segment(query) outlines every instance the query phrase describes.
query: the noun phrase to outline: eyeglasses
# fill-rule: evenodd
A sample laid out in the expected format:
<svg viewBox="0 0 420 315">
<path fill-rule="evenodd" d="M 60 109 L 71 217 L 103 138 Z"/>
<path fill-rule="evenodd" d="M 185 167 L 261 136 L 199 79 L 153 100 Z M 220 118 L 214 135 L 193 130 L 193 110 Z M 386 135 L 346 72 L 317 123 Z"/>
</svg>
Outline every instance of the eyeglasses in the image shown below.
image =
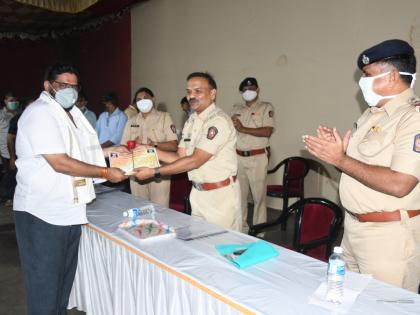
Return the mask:
<svg viewBox="0 0 420 315">
<path fill-rule="evenodd" d="M 60 89 L 71 88 L 72 88 L 79 92 L 81 90 L 81 86 L 77 84 L 75 85 L 67 83 L 54 80 L 53 82 L 54 82 L 58 85 Z"/>
</svg>

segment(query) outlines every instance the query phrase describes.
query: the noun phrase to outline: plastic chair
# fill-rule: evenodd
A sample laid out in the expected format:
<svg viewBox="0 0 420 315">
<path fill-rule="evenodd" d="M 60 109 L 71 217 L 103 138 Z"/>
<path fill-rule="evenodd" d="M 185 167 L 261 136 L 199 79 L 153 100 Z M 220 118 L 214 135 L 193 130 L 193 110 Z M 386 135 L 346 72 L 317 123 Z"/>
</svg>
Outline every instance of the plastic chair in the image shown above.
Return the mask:
<svg viewBox="0 0 420 315">
<path fill-rule="evenodd" d="M 341 208 L 333 202 L 323 198 L 307 198 L 296 202 L 287 209 L 286 220 L 290 217 L 291 214 L 295 213 L 295 221 L 293 243 L 291 246 L 284 246 L 320 260 L 327 261 L 332 251 L 332 245 L 337 238 L 342 225 L 344 216 Z"/>
<path fill-rule="evenodd" d="M 171 176 L 170 199 L 169 204 L 169 208 L 176 210 L 180 212 L 183 212 L 190 215 L 191 213 L 191 206 L 189 200 L 189 195 L 191 191 L 192 185 L 191 181 L 189 181 L 188 176 L 186 172 L 178 174 Z"/>
<path fill-rule="evenodd" d="M 272 222 L 262 223 L 253 227 L 259 230 L 257 231 L 262 231 L 266 228 L 280 224 L 281 224 L 283 230 L 286 230 L 286 209 L 288 208 L 289 198 L 297 198 L 301 199 L 304 198 L 304 180 L 309 170 L 309 164 L 306 158 L 300 157 L 289 157 L 280 162 L 272 169 L 267 172 L 267 174 L 273 174 L 284 165 L 283 180 L 282 185 L 267 185 L 267 196 L 283 199 L 283 203 L 282 212 L 278 219 Z"/>
</svg>

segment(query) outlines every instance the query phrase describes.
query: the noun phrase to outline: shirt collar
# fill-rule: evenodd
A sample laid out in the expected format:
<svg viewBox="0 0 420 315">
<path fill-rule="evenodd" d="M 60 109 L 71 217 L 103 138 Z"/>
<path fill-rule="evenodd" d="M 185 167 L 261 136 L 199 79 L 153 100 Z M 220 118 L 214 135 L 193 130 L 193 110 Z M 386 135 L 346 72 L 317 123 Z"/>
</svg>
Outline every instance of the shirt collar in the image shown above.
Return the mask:
<svg viewBox="0 0 420 315">
<path fill-rule="evenodd" d="M 117 107 L 114 111 L 114 113 L 113 111 L 110 115 L 109 112 L 107 112 L 108 116 L 112 117 L 110 116 L 120 115 L 118 114 L 122 111 Z"/>
<path fill-rule="evenodd" d="M 138 113 L 138 117 L 140 120 L 144 120 L 149 119 L 157 114 L 157 110 L 154 108 L 152 108 L 148 115 L 145 117 L 147 118 L 143 117 L 143 116 L 141 112 Z"/>
<path fill-rule="evenodd" d="M 409 105 L 418 100 L 418 99 L 414 93 L 414 89 L 409 88 L 404 91 L 389 101 L 382 107 L 381 108 L 373 107 L 370 108 L 371 113 L 375 113 L 384 111 L 386 112 L 388 116 L 390 116 L 397 110 L 401 107 Z"/>
<path fill-rule="evenodd" d="M 216 107 L 215 103 L 214 102 L 211 104 L 204 110 L 199 114 L 195 113 L 200 119 L 205 120 L 209 115 Z"/>
</svg>

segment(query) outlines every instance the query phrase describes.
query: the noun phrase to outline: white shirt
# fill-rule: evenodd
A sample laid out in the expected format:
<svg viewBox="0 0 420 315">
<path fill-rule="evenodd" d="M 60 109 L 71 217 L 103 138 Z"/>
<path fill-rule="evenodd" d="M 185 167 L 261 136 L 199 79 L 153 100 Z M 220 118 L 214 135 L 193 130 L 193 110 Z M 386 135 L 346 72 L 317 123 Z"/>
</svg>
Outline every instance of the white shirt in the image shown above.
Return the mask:
<svg viewBox="0 0 420 315">
<path fill-rule="evenodd" d="M 70 225 L 87 223 L 85 204 L 74 204 L 74 195 L 69 186 L 70 176 L 55 171 L 44 158 L 42 154 L 69 154 L 65 139 L 69 138 L 69 132 L 66 125 L 52 111 L 47 103 L 59 106 L 47 93 L 43 92 L 38 99 L 25 110 L 18 122 L 18 132 L 16 140 L 16 151 L 18 158 L 16 162 L 18 171 L 16 177 L 17 183 L 13 205 L 15 211 L 25 211 L 51 224 L 58 225 Z M 76 137 L 80 137 L 79 132 Z"/>
</svg>

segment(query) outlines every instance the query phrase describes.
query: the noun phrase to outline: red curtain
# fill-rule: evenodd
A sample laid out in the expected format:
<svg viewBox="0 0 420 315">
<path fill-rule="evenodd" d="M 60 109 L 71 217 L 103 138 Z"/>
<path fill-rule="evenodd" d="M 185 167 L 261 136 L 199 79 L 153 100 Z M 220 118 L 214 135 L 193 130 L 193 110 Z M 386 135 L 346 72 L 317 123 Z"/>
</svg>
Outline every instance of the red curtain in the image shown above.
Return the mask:
<svg viewBox="0 0 420 315">
<path fill-rule="evenodd" d="M 115 91 L 121 99 L 121 107 L 125 108 L 131 100 L 131 20 L 130 13 L 126 13 L 119 21 L 106 23 L 97 31 L 81 34 L 74 37 L 55 40 L 4 40 L 0 41 L 0 58 L 2 66 L 2 71 L 0 85 L 1 102 L 8 91 L 12 91 L 19 97 L 37 97 L 43 88 L 43 78 L 45 69 L 47 65 L 59 60 L 67 60 L 78 66 L 81 72 L 81 81 L 83 88 L 89 99 L 89 107 L 98 114 L 103 111 L 100 101 L 100 96 L 109 91 Z"/>
</svg>

